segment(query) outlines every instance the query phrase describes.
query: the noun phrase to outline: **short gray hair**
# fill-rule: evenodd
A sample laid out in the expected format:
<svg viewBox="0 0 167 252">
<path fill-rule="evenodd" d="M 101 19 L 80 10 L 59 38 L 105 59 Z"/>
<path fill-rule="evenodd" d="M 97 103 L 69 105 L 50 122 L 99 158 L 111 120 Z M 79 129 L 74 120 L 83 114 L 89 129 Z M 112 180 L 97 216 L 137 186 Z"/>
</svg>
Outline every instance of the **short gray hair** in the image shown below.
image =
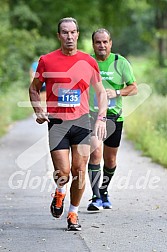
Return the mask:
<svg viewBox="0 0 167 252">
<path fill-rule="evenodd" d="M 109 40 L 111 40 L 111 34 L 107 29 L 103 28 L 100 28 L 98 29 L 92 33 L 92 40 L 94 43 L 94 37 L 96 33 L 102 33 L 106 32 L 109 36 Z"/>
<path fill-rule="evenodd" d="M 74 22 L 76 26 L 77 30 L 78 33 L 79 29 L 79 28 L 77 20 L 71 17 L 65 17 L 67 18 L 63 18 L 59 20 L 58 27 L 58 33 L 60 33 L 60 25 L 64 22 Z"/>
</svg>

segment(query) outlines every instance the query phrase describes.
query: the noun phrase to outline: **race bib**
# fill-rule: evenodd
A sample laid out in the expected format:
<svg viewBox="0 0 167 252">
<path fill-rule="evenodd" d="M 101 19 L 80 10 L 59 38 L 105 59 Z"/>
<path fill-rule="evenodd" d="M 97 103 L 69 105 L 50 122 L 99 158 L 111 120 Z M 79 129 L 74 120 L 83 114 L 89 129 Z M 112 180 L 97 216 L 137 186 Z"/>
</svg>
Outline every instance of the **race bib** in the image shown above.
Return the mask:
<svg viewBox="0 0 167 252">
<path fill-rule="evenodd" d="M 108 99 L 108 108 L 110 109 L 115 107 L 116 105 L 116 99 L 114 98 L 110 99 Z M 98 109 L 98 105 L 96 93 L 94 96 L 94 109 Z"/>
<path fill-rule="evenodd" d="M 114 98 L 110 99 L 108 101 L 108 108 L 111 109 L 115 107 L 116 105 L 116 99 Z"/>
<path fill-rule="evenodd" d="M 80 100 L 81 90 L 79 89 L 74 90 L 64 89 L 59 88 L 58 93 L 58 106 L 63 107 L 73 107 L 80 106 Z"/>
</svg>

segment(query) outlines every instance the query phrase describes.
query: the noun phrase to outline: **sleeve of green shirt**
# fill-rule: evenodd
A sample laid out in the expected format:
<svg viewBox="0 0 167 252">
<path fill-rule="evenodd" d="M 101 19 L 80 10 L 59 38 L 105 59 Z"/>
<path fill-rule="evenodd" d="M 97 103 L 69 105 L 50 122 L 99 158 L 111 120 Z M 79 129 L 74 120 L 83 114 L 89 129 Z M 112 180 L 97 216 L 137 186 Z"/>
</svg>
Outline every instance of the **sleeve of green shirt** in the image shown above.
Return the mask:
<svg viewBox="0 0 167 252">
<path fill-rule="evenodd" d="M 129 62 L 125 59 L 124 59 L 122 63 L 123 63 L 123 67 L 122 72 L 124 82 L 125 80 L 126 85 L 129 85 L 136 81 L 135 77 L 133 73 L 133 70 Z"/>
</svg>

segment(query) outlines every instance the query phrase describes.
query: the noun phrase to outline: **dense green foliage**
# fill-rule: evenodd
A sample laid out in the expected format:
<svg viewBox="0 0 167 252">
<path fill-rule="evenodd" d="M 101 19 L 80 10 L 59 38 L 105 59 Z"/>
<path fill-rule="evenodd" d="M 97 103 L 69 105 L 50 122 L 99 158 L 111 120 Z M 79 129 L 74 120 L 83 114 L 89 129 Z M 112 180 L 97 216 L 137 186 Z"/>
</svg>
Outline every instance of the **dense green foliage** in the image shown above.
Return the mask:
<svg viewBox="0 0 167 252">
<path fill-rule="evenodd" d="M 52 38 L 47 39 L 45 36 L 40 35 L 39 31 L 35 28 L 28 31 L 26 24 L 22 19 L 20 20 L 22 27 L 19 26 L 13 27 L 14 22 L 10 22 L 11 13 L 8 5 L 5 1 L 1 6 L 0 13 L 0 42 L 1 40 L 0 47 L 0 91 L 5 92 L 12 88 L 16 91 L 23 87 L 28 87 L 29 83 L 29 70 L 31 62 L 38 56 L 49 51 L 54 49 L 56 44 Z M 14 12 L 20 13 L 15 10 Z"/>
<path fill-rule="evenodd" d="M 165 63 L 165 57 L 164 50 L 166 50 L 164 46 L 167 36 L 166 28 L 167 16 L 164 10 L 167 5 L 167 0 L 156 1 L 152 0 L 141 0 L 143 1 L 129 0 L 125 1 L 121 0 L 91 0 L 86 1 L 80 0 L 63 2 L 59 0 L 43 0 L 39 1 L 35 0 L 5 0 L 1 2 L 0 15 L 0 79 L 0 90 L 3 91 L 11 87 L 25 87 L 29 84 L 28 75 L 29 67 L 32 61 L 40 55 L 48 52 L 58 47 L 58 41 L 56 40 L 57 24 L 60 18 L 67 16 L 73 16 L 79 21 L 80 31 L 79 48 L 84 49 L 85 40 L 90 39 L 93 31 L 100 27 L 104 27 L 110 30 L 113 35 L 113 51 L 126 56 L 127 54 L 140 55 L 142 53 L 155 51 L 155 59 Z"/>
</svg>

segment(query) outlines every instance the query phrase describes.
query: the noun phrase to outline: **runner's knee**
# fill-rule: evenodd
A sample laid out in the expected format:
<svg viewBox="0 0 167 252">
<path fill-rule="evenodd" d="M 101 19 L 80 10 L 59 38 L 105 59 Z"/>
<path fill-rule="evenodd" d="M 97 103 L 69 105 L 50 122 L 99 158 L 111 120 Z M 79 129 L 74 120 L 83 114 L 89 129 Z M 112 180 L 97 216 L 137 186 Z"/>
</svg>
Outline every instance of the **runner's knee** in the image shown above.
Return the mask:
<svg viewBox="0 0 167 252">
<path fill-rule="evenodd" d="M 55 183 L 59 186 L 63 186 L 67 183 L 68 183 L 70 177 L 69 174 L 64 173 L 59 170 L 53 172 L 53 176 Z"/>
<path fill-rule="evenodd" d="M 102 156 L 102 154 L 101 149 L 98 148 L 96 149 L 91 153 L 89 163 L 94 164 L 99 164 L 101 160 Z"/>
</svg>

